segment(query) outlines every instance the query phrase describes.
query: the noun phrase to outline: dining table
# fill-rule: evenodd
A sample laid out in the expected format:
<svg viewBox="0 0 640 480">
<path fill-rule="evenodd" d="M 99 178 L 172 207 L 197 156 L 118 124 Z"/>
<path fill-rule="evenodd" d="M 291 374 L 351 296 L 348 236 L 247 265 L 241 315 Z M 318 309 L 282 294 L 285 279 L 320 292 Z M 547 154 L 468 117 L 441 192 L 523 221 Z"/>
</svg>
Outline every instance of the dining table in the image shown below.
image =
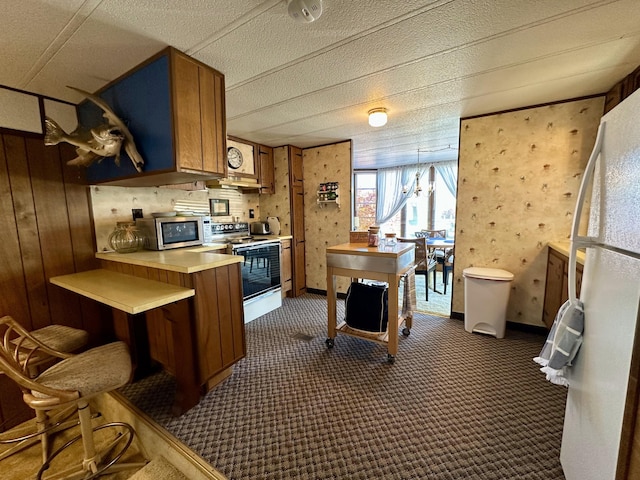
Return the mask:
<svg viewBox="0 0 640 480">
<path fill-rule="evenodd" d="M 431 249 L 441 249 L 446 250 L 454 248 L 455 242 L 453 239 L 435 238 L 427 238 L 427 247 Z"/>
</svg>

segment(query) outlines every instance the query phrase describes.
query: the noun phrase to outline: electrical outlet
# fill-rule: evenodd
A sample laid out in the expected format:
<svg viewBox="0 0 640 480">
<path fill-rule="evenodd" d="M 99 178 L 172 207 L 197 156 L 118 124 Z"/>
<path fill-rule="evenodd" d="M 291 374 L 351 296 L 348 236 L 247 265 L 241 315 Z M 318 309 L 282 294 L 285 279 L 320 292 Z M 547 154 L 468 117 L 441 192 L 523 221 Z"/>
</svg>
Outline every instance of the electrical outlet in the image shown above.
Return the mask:
<svg viewBox="0 0 640 480">
<path fill-rule="evenodd" d="M 134 221 L 139 218 L 143 218 L 143 210 L 141 209 L 139 209 L 135 208 L 137 209 L 132 209 L 132 215 L 133 221 Z"/>
</svg>

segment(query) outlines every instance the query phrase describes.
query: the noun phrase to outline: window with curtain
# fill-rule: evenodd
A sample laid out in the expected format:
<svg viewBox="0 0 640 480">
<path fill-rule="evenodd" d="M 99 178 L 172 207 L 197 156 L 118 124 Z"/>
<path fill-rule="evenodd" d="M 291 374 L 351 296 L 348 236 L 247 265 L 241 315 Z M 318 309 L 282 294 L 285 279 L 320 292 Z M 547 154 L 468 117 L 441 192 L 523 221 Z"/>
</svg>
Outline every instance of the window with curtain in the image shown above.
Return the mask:
<svg viewBox="0 0 640 480">
<path fill-rule="evenodd" d="M 376 202 L 377 198 L 376 189 L 376 181 L 377 175 L 375 171 L 371 172 L 354 172 L 354 230 L 365 231 L 372 225 L 376 224 Z"/>
<path fill-rule="evenodd" d="M 401 236 L 414 236 L 417 231 L 424 229 L 446 229 L 448 237 L 454 238 L 455 230 L 456 190 L 457 182 L 457 161 L 449 161 L 434 164 L 421 170 L 420 183 L 423 189 L 419 196 L 414 195 L 417 166 L 413 165 L 396 168 L 381 169 L 377 171 L 359 172 L 354 173 L 354 217 L 357 230 L 367 230 L 370 225 L 379 224 L 383 233 L 394 232 Z M 433 193 L 429 194 L 429 178 L 434 178 Z"/>
<path fill-rule="evenodd" d="M 457 161 L 448 161 L 434 164 L 435 174 L 435 184 L 433 226 L 434 229 L 447 229 L 447 238 L 453 238 L 455 235 L 456 193 L 457 185 Z"/>
</svg>

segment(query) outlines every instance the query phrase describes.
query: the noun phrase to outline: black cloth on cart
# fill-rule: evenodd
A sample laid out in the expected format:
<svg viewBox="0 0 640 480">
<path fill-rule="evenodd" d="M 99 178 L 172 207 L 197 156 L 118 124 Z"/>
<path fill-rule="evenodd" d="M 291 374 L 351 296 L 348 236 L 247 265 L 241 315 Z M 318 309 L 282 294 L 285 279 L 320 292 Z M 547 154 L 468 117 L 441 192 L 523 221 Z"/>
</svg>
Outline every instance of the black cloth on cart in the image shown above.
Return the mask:
<svg viewBox="0 0 640 480">
<path fill-rule="evenodd" d="M 349 327 L 370 332 L 385 332 L 387 329 L 388 317 L 388 288 L 384 285 L 370 285 L 353 281 L 348 289 L 346 299 L 346 316 L 345 321 Z"/>
</svg>

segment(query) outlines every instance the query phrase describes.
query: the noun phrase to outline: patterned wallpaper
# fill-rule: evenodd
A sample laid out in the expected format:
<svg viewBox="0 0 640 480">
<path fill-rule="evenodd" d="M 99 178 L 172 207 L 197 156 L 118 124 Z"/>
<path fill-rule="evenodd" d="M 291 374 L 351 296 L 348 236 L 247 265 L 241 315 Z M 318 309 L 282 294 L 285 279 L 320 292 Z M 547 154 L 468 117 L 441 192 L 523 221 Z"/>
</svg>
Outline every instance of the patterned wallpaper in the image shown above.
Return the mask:
<svg viewBox="0 0 640 480">
<path fill-rule="evenodd" d="M 602 114 L 604 97 L 599 97 L 461 120 L 458 182 L 452 312 L 464 313 L 464 293 L 463 270 L 469 266 L 501 268 L 514 274 L 507 316 L 508 321 L 541 326 L 546 272 L 547 242 L 568 240 L 575 202 L 583 171 L 594 143 L 599 120 Z"/>
<path fill-rule="evenodd" d="M 340 143 L 318 147 L 310 148 L 303 150 L 303 161 L 305 190 L 305 230 L 306 276 L 307 288 L 322 290 L 327 290 L 326 271 L 326 247 L 349 242 L 351 190 L 351 141 L 345 141 Z M 339 192 L 340 206 L 333 204 L 317 204 L 317 194 L 319 183 L 339 182 Z M 349 279 L 337 276 L 337 291 L 346 293 L 349 283 Z"/>
</svg>

